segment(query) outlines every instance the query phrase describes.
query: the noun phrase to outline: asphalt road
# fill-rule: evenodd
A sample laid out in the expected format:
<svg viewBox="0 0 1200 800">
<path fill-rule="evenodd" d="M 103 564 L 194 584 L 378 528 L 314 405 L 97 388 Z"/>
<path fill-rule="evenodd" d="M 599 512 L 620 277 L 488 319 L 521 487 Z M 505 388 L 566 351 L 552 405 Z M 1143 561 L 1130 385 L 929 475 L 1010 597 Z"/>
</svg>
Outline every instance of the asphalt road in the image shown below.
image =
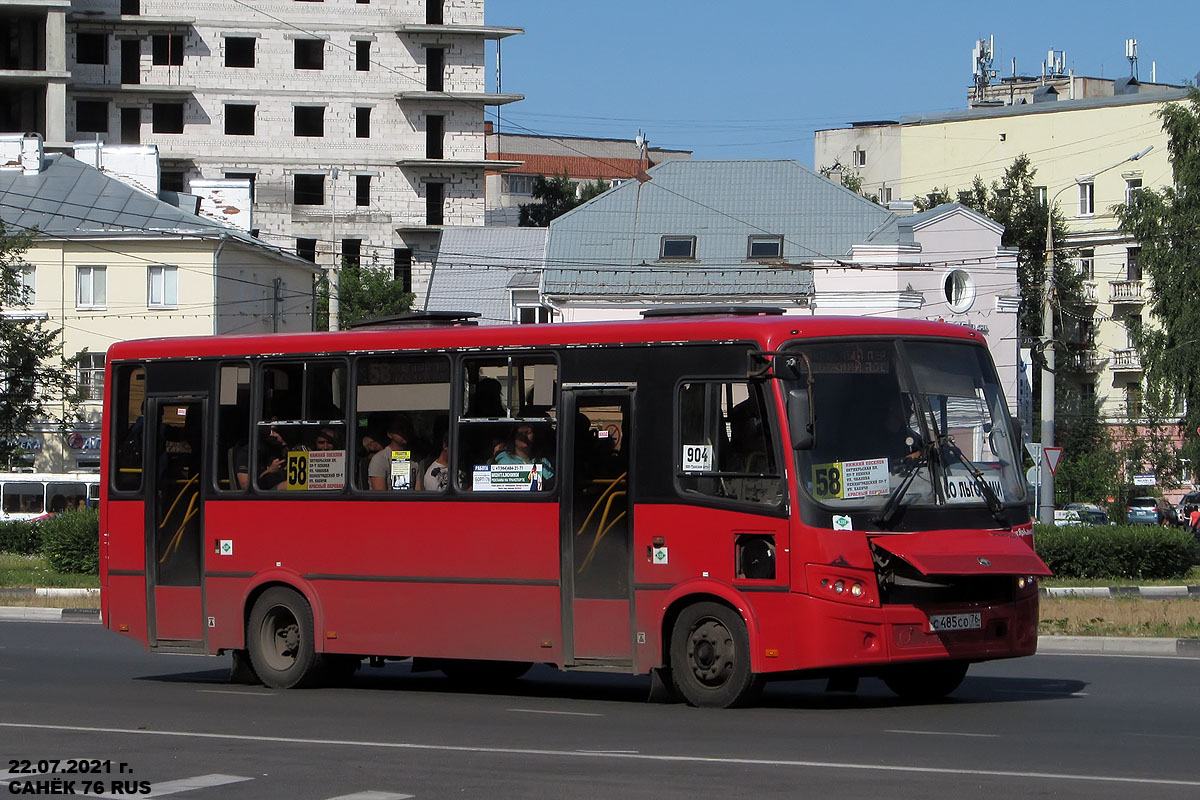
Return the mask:
<svg viewBox="0 0 1200 800">
<path fill-rule="evenodd" d="M 772 683 L 757 708 L 709 710 L 646 703 L 647 679 L 536 669 L 506 692 L 477 692 L 457 687 L 438 673 L 411 675 L 405 663 L 363 671 L 352 687 L 283 691 L 227 683 L 228 659 L 144 654 L 138 645 L 92 624 L 0 622 L 0 793 L 57 787 L 25 781 L 69 780 L 76 795 L 97 788 L 192 800 L 256 798 L 387 800 L 398 798 L 634 798 L 761 797 L 963 798 L 984 792 L 1024 798 L 1193 798 L 1200 795 L 1200 659 L 1056 655 L 974 666 L 961 688 L 946 702 L 923 706 L 903 705 L 876 681 L 864 681 L 856 694 L 827 694 L 821 681 Z M 108 759 L 111 772 L 96 774 L 11 774 L 12 760 L 37 771 L 39 760 Z"/>
</svg>

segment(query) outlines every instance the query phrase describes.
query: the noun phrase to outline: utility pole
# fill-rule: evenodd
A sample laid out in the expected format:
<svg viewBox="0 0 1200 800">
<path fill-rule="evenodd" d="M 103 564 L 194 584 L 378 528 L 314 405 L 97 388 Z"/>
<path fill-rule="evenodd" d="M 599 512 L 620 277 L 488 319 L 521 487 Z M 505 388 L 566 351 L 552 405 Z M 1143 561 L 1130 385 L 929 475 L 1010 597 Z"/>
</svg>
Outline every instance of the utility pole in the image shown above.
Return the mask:
<svg viewBox="0 0 1200 800">
<path fill-rule="evenodd" d="M 331 252 L 332 258 L 328 273 L 329 299 L 328 307 L 329 309 L 328 330 L 335 331 L 339 329 L 339 274 L 338 253 L 336 234 L 336 208 L 338 168 L 334 166 L 332 170 L 331 193 Z"/>
<path fill-rule="evenodd" d="M 1041 389 L 1041 429 L 1042 461 L 1045 461 L 1044 448 L 1055 446 L 1055 363 L 1053 313 L 1054 265 L 1053 212 L 1055 200 L 1063 192 L 1080 184 L 1091 182 L 1096 176 L 1129 162 L 1139 160 L 1153 149 L 1152 145 L 1139 152 L 1092 174 L 1077 176 L 1072 184 L 1062 187 L 1048 200 L 1045 263 L 1045 274 L 1043 288 L 1043 321 L 1041 346 L 1043 350 L 1044 361 Z M 1038 509 L 1038 520 L 1045 524 L 1054 524 L 1055 490 L 1055 477 L 1051 470 L 1042 468 L 1038 463 L 1041 476 Z"/>
</svg>

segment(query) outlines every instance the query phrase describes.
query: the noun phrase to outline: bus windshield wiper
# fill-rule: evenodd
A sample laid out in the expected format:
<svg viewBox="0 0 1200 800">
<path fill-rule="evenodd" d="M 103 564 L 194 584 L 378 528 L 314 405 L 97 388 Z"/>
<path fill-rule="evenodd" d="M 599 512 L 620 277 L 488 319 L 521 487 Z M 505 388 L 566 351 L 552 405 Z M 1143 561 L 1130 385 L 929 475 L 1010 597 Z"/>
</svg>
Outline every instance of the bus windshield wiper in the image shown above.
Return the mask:
<svg viewBox="0 0 1200 800">
<path fill-rule="evenodd" d="M 927 465 L 937 450 L 936 442 L 923 442 L 919 451 L 919 455 L 907 466 L 903 479 L 889 495 L 887 501 L 879 514 L 874 521 L 882 527 L 887 527 L 900 507 L 900 503 L 918 472 Z"/>
<path fill-rule="evenodd" d="M 956 456 L 967 469 L 973 481 L 978 488 L 986 503 L 989 511 L 997 522 L 1007 525 L 1008 519 L 1001 501 L 992 488 L 983 477 L 982 471 L 964 455 L 960 448 L 948 437 L 944 437 L 944 445 L 950 453 Z"/>
</svg>

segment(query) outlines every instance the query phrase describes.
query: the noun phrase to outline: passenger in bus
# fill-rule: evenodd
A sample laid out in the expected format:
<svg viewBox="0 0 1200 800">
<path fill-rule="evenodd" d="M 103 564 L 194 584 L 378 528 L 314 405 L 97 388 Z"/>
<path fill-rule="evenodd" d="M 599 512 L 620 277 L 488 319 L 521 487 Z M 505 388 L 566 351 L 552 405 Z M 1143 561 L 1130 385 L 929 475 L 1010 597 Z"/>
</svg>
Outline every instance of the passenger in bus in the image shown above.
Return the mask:
<svg viewBox="0 0 1200 800">
<path fill-rule="evenodd" d="M 54 514 L 61 513 L 67 510 L 68 504 L 66 496 L 59 494 L 55 494 L 51 499 L 49 508 L 49 512 Z"/>
<path fill-rule="evenodd" d="M 418 454 L 414 452 L 417 442 L 412 424 L 407 415 L 398 413 L 392 416 L 387 427 L 388 446 L 371 457 L 368 469 L 371 490 L 409 489 L 414 487 L 413 473 L 416 467 Z"/>
<path fill-rule="evenodd" d="M 340 437 L 336 431 L 331 428 L 321 428 L 314 438 L 314 442 L 311 449 L 319 451 L 328 451 L 340 449 Z"/>
<path fill-rule="evenodd" d="M 541 476 L 544 480 L 554 479 L 554 472 L 552 466 L 548 459 L 535 457 L 534 452 L 536 437 L 533 426 L 527 423 L 522 423 L 515 427 L 508 441 L 507 446 L 496 454 L 493 460 L 494 464 L 539 464 Z"/>
<path fill-rule="evenodd" d="M 424 472 L 422 485 L 426 491 L 445 492 L 449 485 L 449 455 L 448 434 L 443 433 L 441 440 L 441 449 L 439 454 L 428 466 Z"/>
<path fill-rule="evenodd" d="M 467 416 L 473 418 L 507 418 L 507 411 L 504 406 L 502 397 L 503 388 L 499 380 L 489 377 L 481 377 L 476 384 L 468 406 Z"/>
<path fill-rule="evenodd" d="M 263 467 L 258 476 L 258 486 L 263 489 L 273 489 L 285 481 L 285 471 L 287 454 L 291 448 L 285 437 L 283 428 L 271 424 L 264 435 L 264 440 L 259 451 L 260 456 L 259 465 Z"/>
</svg>

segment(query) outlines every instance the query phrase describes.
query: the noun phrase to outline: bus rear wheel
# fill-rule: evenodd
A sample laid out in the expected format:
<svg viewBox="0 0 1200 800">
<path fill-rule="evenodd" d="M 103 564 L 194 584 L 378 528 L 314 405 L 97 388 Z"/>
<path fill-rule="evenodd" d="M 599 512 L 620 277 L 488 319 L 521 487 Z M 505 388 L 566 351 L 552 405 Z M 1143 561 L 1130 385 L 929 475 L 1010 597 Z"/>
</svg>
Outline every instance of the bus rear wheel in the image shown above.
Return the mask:
<svg viewBox="0 0 1200 800">
<path fill-rule="evenodd" d="M 941 699 L 955 690 L 964 680 L 969 664 L 964 661 L 949 661 L 899 665 L 891 668 L 881 676 L 884 684 L 903 700 L 926 702 Z"/>
<path fill-rule="evenodd" d="M 692 706 L 725 708 L 743 704 L 752 698 L 761 686 L 761 680 L 751 670 L 748 632 L 740 615 L 728 607 L 714 602 L 702 602 L 686 607 L 675 621 L 670 641 L 671 673 L 677 691 Z"/>
<path fill-rule="evenodd" d="M 311 683 L 317 674 L 319 665 L 314 646 L 314 623 L 311 608 L 305 599 L 291 589 L 274 587 L 265 592 L 254 604 L 247 627 L 247 645 L 254 670 L 265 685 L 280 689 L 297 688 Z"/>
</svg>

